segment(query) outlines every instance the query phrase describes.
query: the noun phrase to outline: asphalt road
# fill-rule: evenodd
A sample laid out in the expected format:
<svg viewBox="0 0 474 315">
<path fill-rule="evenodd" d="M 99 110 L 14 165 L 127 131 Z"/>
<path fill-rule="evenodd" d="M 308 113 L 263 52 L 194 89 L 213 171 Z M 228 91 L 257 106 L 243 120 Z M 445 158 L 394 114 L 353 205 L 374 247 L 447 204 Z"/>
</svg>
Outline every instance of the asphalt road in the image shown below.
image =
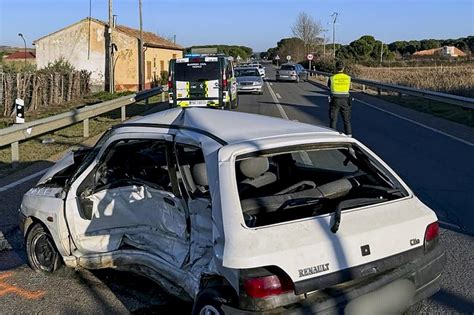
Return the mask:
<svg viewBox="0 0 474 315">
<path fill-rule="evenodd" d="M 474 263 L 473 239 L 474 229 L 474 165 L 471 160 L 474 155 L 474 131 L 469 129 L 363 96 L 356 95 L 362 101 L 356 101 L 353 106 L 353 132 L 355 136 L 379 155 L 411 186 L 417 195 L 437 213 L 444 227 L 441 232 L 441 239 L 448 251 L 448 263 L 442 279 L 442 288 L 440 292 L 423 303 L 422 312 L 457 312 L 474 313 L 474 295 L 472 290 Z M 160 314 L 189 313 L 191 305 L 170 299 L 158 286 L 146 279 L 132 274 L 110 270 L 94 271 L 65 271 L 57 275 L 50 276 L 34 273 L 26 266 L 22 237 L 16 226 L 16 212 L 21 201 L 21 196 L 34 184 L 38 177 L 33 178 L 7 189 L 6 186 L 50 166 L 51 161 L 44 161 L 8 178 L 0 179 L 0 234 L 0 250 L 0 313 L 66 312 L 81 313 L 151 313 Z M 241 95 L 239 110 L 248 112 L 285 118 L 313 124 L 328 124 L 326 91 L 309 83 L 294 84 L 273 82 L 274 70 L 267 66 L 268 79 L 263 95 Z"/>
</svg>

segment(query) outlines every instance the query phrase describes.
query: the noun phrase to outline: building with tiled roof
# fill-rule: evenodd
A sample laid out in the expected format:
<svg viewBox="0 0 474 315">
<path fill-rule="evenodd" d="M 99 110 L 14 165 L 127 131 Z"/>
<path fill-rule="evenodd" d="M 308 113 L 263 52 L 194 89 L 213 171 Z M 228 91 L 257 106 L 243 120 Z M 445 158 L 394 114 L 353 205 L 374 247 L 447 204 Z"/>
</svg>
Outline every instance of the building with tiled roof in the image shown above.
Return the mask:
<svg viewBox="0 0 474 315">
<path fill-rule="evenodd" d="M 454 57 L 464 57 L 468 55 L 461 50 L 456 47 L 452 46 L 445 46 L 443 47 L 437 48 L 419 51 L 413 53 L 413 56 L 419 56 L 417 57 L 428 56 L 435 56 Z"/>
<path fill-rule="evenodd" d="M 26 54 L 25 51 L 17 51 L 13 53 L 6 56 L 5 57 L 3 60 L 20 60 L 31 59 L 35 59 L 36 57 L 35 53 L 30 51 L 26 51 Z"/>
<path fill-rule="evenodd" d="M 92 85 L 98 90 L 104 90 L 108 83 L 108 66 L 107 49 L 108 41 L 107 37 L 108 24 L 100 20 L 86 18 L 82 20 L 36 40 L 34 43 L 36 47 L 36 57 L 38 68 L 44 67 L 58 59 L 63 58 L 79 70 L 87 70 L 91 72 Z M 116 90 L 137 90 L 139 85 L 139 42 L 140 34 L 139 30 L 122 25 L 118 25 L 113 28 L 112 35 L 112 42 L 116 50 L 113 55 L 114 65 L 114 85 Z M 143 31 L 144 61 L 145 70 L 144 75 L 145 88 L 149 88 L 156 82 L 160 81 L 162 71 L 168 71 L 169 59 L 182 57 L 184 48 L 177 44 L 152 33 Z"/>
</svg>

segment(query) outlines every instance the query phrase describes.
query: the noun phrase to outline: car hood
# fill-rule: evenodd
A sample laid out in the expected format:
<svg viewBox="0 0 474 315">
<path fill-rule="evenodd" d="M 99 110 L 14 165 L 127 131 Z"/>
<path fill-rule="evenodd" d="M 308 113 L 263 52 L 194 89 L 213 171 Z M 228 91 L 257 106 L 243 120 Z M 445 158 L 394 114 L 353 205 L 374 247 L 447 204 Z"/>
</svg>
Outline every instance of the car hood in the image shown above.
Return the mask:
<svg viewBox="0 0 474 315">
<path fill-rule="evenodd" d="M 241 76 L 236 78 L 237 82 L 259 82 L 261 81 L 261 77 L 259 76 Z"/>
<path fill-rule="evenodd" d="M 48 169 L 47 168 L 46 172 L 41 178 L 38 182 L 37 185 L 44 184 L 50 180 L 51 180 L 54 175 L 64 170 L 70 166 L 74 164 L 74 152 L 70 151 L 61 159 L 55 164 Z"/>
</svg>

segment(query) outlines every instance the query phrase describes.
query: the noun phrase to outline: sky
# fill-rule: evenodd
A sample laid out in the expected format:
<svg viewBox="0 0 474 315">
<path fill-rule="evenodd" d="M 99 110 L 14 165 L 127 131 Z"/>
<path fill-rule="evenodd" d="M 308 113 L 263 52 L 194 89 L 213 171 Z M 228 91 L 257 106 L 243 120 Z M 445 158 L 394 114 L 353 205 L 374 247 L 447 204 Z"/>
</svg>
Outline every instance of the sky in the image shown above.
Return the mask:
<svg viewBox="0 0 474 315">
<path fill-rule="evenodd" d="M 143 29 L 169 38 L 176 34 L 177 43 L 185 47 L 208 44 L 232 44 L 248 46 L 257 51 L 265 51 L 276 44 L 281 38 L 292 36 L 291 28 L 300 12 L 304 12 L 310 15 L 327 30 L 326 36 L 332 39 L 331 13 L 339 12 L 336 28 L 336 42 L 347 44 L 363 35 L 371 35 L 387 44 L 397 40 L 404 40 L 433 38 L 437 39 L 456 38 L 474 35 L 474 0 L 228 0 L 143 0 Z M 27 41 L 27 46 L 31 47 L 34 40 L 87 17 L 89 13 L 89 1 L 92 1 L 92 17 L 106 21 L 108 17 L 108 0 L 0 0 L 0 45 L 23 47 L 23 42 L 17 33 L 22 33 Z M 138 0 L 113 0 L 113 11 L 118 17 L 118 23 L 135 28 L 139 27 Z"/>
</svg>

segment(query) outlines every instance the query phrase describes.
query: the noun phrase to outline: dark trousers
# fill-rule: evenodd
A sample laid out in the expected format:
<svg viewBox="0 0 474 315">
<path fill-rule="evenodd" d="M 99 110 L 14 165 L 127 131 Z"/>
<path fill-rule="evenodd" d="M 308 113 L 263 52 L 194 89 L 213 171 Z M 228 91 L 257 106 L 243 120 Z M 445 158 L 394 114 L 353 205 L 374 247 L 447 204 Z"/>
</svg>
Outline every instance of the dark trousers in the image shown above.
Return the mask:
<svg viewBox="0 0 474 315">
<path fill-rule="evenodd" d="M 342 118 L 344 125 L 345 133 L 349 135 L 353 134 L 352 133 L 351 122 L 351 112 L 352 106 L 350 97 L 336 97 L 332 96 L 330 101 L 329 108 L 330 128 L 336 129 L 337 122 L 339 111 L 341 112 Z"/>
</svg>

